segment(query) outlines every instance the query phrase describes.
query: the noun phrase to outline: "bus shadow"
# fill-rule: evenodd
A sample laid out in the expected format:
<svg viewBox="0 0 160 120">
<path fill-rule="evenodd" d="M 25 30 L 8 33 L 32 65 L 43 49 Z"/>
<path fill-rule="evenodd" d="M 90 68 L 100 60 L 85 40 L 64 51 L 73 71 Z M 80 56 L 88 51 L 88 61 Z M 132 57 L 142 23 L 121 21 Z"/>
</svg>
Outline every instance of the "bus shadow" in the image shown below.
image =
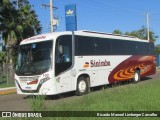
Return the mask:
<svg viewBox="0 0 160 120">
<path fill-rule="evenodd" d="M 111 84 L 109 84 L 105 85 L 92 88 L 91 87 L 91 92 L 96 92 L 102 90 L 116 87 L 121 86 L 132 84 L 135 84 L 131 81 L 133 80 L 127 80 L 129 81 L 124 81 L 118 82 Z M 142 77 L 140 81 L 140 82 L 144 82 L 152 79 L 151 77 Z"/>
<path fill-rule="evenodd" d="M 22 98 L 24 99 L 38 99 L 51 100 L 57 100 L 65 98 L 67 98 L 75 96 L 75 92 L 67 92 L 69 93 L 64 93 L 56 95 L 43 95 L 43 97 L 39 97 L 42 95 L 29 95 Z"/>
<path fill-rule="evenodd" d="M 142 77 L 141 80 L 141 82 L 146 81 L 152 79 L 151 77 Z"/>
<path fill-rule="evenodd" d="M 75 96 L 75 92 L 67 92 L 69 93 L 64 93 L 56 95 L 50 95 L 46 96 L 45 100 L 57 100 L 65 98 L 67 98 Z"/>
</svg>

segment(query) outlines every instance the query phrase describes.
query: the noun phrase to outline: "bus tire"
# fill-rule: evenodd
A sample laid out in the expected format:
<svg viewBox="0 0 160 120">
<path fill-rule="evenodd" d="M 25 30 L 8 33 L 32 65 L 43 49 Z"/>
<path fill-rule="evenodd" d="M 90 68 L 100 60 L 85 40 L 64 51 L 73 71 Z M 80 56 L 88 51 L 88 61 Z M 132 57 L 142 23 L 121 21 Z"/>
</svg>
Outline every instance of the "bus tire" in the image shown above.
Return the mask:
<svg viewBox="0 0 160 120">
<path fill-rule="evenodd" d="M 136 70 L 134 71 L 133 82 L 136 83 L 140 81 L 140 70 Z"/>
<path fill-rule="evenodd" d="M 77 86 L 76 95 L 80 96 L 84 95 L 88 93 L 88 90 L 89 86 L 87 80 L 84 76 L 82 76 L 78 78 L 77 82 Z"/>
</svg>

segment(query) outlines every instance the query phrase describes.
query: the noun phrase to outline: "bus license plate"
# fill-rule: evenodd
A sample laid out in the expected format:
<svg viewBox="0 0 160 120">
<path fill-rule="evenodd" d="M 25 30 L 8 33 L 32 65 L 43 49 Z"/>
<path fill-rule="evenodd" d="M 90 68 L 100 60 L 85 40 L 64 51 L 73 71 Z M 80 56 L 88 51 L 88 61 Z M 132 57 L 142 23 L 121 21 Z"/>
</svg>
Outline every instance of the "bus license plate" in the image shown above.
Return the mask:
<svg viewBox="0 0 160 120">
<path fill-rule="evenodd" d="M 26 90 L 31 90 L 31 87 L 25 87 Z"/>
</svg>

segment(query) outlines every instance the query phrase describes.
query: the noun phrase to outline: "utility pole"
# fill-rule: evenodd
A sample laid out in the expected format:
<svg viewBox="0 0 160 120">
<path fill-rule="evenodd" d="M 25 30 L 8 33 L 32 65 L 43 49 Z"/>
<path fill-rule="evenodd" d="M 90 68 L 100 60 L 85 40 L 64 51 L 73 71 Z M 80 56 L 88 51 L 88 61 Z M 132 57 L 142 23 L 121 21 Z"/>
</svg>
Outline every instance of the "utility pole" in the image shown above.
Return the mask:
<svg viewBox="0 0 160 120">
<path fill-rule="evenodd" d="M 53 15 L 54 17 L 53 13 L 52 4 L 52 0 L 50 0 L 50 23 L 51 31 L 49 32 L 54 32 L 53 25 Z"/>
<path fill-rule="evenodd" d="M 57 7 L 54 7 L 53 4 L 52 0 L 50 0 L 50 4 L 49 5 L 43 4 L 42 3 L 42 7 L 49 7 L 50 9 L 50 32 L 54 32 L 54 30 L 53 25 L 54 27 L 53 23 L 54 17 L 53 19 L 54 14 L 53 13 L 53 9 L 55 9 L 56 11 Z"/>
<path fill-rule="evenodd" d="M 147 36 L 148 40 L 147 38 L 148 42 L 150 38 L 150 34 L 149 31 L 150 31 L 149 24 L 149 14 L 147 12 L 146 17 L 147 29 Z"/>
</svg>

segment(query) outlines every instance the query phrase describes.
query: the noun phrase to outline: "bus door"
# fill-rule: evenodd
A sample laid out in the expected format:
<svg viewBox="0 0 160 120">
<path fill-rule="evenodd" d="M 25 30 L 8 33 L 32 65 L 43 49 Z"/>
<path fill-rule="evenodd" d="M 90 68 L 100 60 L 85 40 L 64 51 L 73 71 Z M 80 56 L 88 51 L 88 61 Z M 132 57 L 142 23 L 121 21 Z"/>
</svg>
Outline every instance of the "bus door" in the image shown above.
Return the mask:
<svg viewBox="0 0 160 120">
<path fill-rule="evenodd" d="M 72 58 L 73 58 L 72 55 L 72 36 L 70 35 L 63 35 L 65 36 L 61 36 L 57 39 L 56 43 L 55 52 L 55 70 L 56 84 L 57 92 L 60 93 L 70 91 L 72 90 L 72 83 L 73 77 L 71 68 L 72 68 L 73 61 Z"/>
</svg>

